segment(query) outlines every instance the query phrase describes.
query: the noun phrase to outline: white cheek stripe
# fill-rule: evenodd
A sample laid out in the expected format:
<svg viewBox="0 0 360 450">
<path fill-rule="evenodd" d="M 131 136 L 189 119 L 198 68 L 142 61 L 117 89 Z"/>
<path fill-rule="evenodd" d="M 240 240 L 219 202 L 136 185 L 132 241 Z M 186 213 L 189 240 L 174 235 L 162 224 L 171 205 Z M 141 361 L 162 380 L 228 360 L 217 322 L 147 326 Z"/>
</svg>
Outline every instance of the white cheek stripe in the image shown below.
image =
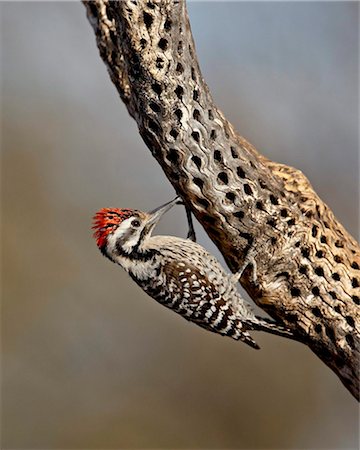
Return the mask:
<svg viewBox="0 0 360 450">
<path fill-rule="evenodd" d="M 113 253 L 116 248 L 116 241 L 120 238 L 127 233 L 130 228 L 133 217 L 124 220 L 115 231 L 115 232 L 109 235 L 107 243 L 107 249 L 109 253 Z M 130 252 L 137 243 L 141 232 L 141 228 L 139 228 L 131 238 L 126 241 L 123 247 L 124 251 Z"/>
</svg>

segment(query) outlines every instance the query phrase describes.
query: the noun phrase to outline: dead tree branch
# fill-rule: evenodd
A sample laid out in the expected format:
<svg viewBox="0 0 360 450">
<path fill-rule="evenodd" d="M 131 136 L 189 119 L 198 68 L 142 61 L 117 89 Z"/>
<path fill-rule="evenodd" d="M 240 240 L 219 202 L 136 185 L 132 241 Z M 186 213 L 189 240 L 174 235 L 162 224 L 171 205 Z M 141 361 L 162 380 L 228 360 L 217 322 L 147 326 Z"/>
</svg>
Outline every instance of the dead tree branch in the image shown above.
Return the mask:
<svg viewBox="0 0 360 450">
<path fill-rule="evenodd" d="M 130 114 L 137 122 L 141 136 L 173 185 L 223 254 L 232 271 L 236 271 L 242 264 L 249 251 L 253 252 L 257 267 L 257 283 L 253 282 L 247 270 L 240 281 L 255 302 L 273 317 L 287 326 L 331 368 L 355 397 L 359 397 L 360 324 L 359 320 L 360 284 L 360 248 L 314 191 L 307 179 L 299 170 L 270 161 L 258 153 L 254 147 L 238 135 L 219 109 L 215 106 L 208 88 L 201 75 L 184 0 L 164 0 L 160 1 L 128 0 L 117 2 L 100 0 L 85 3 L 88 17 L 95 32 L 100 53 L 109 70 L 110 76 Z"/>
</svg>

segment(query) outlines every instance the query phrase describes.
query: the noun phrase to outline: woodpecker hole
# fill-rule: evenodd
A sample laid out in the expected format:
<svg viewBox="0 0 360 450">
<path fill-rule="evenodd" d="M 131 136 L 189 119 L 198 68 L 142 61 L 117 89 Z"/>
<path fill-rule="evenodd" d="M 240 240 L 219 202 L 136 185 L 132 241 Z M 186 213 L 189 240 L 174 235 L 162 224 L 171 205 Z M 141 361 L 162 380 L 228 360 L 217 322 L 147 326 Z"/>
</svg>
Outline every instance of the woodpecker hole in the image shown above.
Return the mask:
<svg viewBox="0 0 360 450">
<path fill-rule="evenodd" d="M 174 112 L 178 120 L 181 121 L 183 114 L 181 110 L 182 109 L 177 108 L 179 109 L 174 110 L 176 111 Z"/>
<path fill-rule="evenodd" d="M 314 316 L 320 318 L 318 317 L 322 317 L 322 314 L 319 308 L 318 307 L 314 307 L 313 309 L 312 307 L 312 312 Z"/>
<path fill-rule="evenodd" d="M 152 15 L 144 11 L 143 13 L 143 17 L 144 23 L 147 29 L 149 29 L 151 26 L 154 20 Z"/>
<path fill-rule="evenodd" d="M 170 148 L 168 153 L 167 155 L 167 159 L 172 163 L 177 163 L 179 159 L 179 156 L 178 151 L 172 148 Z"/>
<path fill-rule="evenodd" d="M 193 92 L 193 99 L 194 101 L 198 101 L 199 97 L 199 91 L 196 89 L 194 89 Z"/>
<path fill-rule="evenodd" d="M 212 129 L 214 130 L 211 130 L 210 137 L 211 140 L 216 140 L 217 135 L 216 130 Z"/>
<path fill-rule="evenodd" d="M 243 167 L 238 166 L 237 169 L 237 175 L 241 178 L 245 178 L 246 175 L 245 172 L 242 168 Z"/>
<path fill-rule="evenodd" d="M 177 86 L 175 90 L 175 93 L 177 97 L 181 100 L 183 96 L 184 90 L 182 86 L 178 85 Z"/>
<path fill-rule="evenodd" d="M 152 90 L 159 96 L 160 96 L 162 92 L 162 88 L 160 84 L 156 82 L 152 84 Z"/>
<path fill-rule="evenodd" d="M 346 316 L 345 319 L 349 326 L 350 325 L 352 327 L 356 326 L 355 325 L 355 322 L 353 318 L 353 317 L 350 316 Z"/>
<path fill-rule="evenodd" d="M 354 288 L 358 288 L 359 286 L 359 282 L 357 278 L 353 278 L 352 281 L 352 287 Z"/>
<path fill-rule="evenodd" d="M 320 242 L 326 244 L 327 243 L 327 239 L 326 236 L 322 235 L 320 239 Z"/>
<path fill-rule="evenodd" d="M 156 66 L 158 69 L 162 69 L 164 66 L 164 60 L 162 58 L 158 57 L 157 56 L 156 62 Z"/>
<path fill-rule="evenodd" d="M 236 149 L 234 149 L 236 148 L 232 146 L 230 147 L 231 151 L 231 154 L 234 159 L 238 159 L 238 157 L 239 157 Z"/>
<path fill-rule="evenodd" d="M 272 194 L 268 197 L 270 198 L 270 202 L 274 205 L 278 205 L 278 201 L 277 197 L 276 197 Z"/>
<path fill-rule="evenodd" d="M 295 225 L 295 221 L 296 222 L 294 218 L 293 218 L 289 220 L 288 219 L 287 224 L 288 226 L 292 226 Z"/>
<path fill-rule="evenodd" d="M 193 118 L 198 121 L 200 122 L 201 115 L 199 110 L 198 109 L 194 109 L 193 114 Z"/>
<path fill-rule="evenodd" d="M 236 197 L 236 195 L 232 192 L 227 192 L 225 196 L 227 200 L 228 199 L 230 202 L 234 202 Z"/>
<path fill-rule="evenodd" d="M 179 55 L 182 55 L 183 51 L 183 42 L 181 41 L 178 42 L 177 51 Z"/>
<path fill-rule="evenodd" d="M 359 305 L 360 303 L 360 297 L 355 295 L 353 295 L 352 298 L 353 302 L 357 305 Z"/>
<path fill-rule="evenodd" d="M 159 48 L 163 50 L 164 52 L 168 47 L 168 40 L 164 38 L 161 38 L 158 43 Z"/>
<path fill-rule="evenodd" d="M 324 277 L 325 275 L 324 276 L 324 271 L 322 267 L 316 267 L 314 271 L 316 275 L 320 277 Z"/>
<path fill-rule="evenodd" d="M 164 24 L 164 28 L 168 33 L 171 30 L 172 26 L 172 21 L 170 19 L 166 19 L 165 23 Z"/>
<path fill-rule="evenodd" d="M 264 189 L 268 189 L 267 184 L 261 179 L 258 180 L 258 181 L 261 188 Z"/>
<path fill-rule="evenodd" d="M 147 41 L 143 38 L 141 39 L 140 40 L 140 45 L 143 50 L 146 46 L 147 44 Z"/>
<path fill-rule="evenodd" d="M 302 256 L 305 258 L 309 259 L 310 252 L 308 248 L 304 247 L 302 247 L 301 252 Z"/>
<path fill-rule="evenodd" d="M 176 70 L 176 72 L 180 73 L 180 74 L 184 72 L 184 69 L 182 64 L 181 63 L 177 63 Z"/>
<path fill-rule="evenodd" d="M 194 163 L 199 170 L 201 167 L 201 159 L 199 157 L 194 155 L 195 156 L 191 156 L 193 157 L 191 158 Z"/>
<path fill-rule="evenodd" d="M 197 199 L 198 204 L 202 206 L 203 208 L 207 209 L 210 205 L 210 204 L 206 199 L 198 198 Z"/>
<path fill-rule="evenodd" d="M 177 130 L 173 129 L 171 129 L 170 134 L 170 135 L 176 140 L 179 134 Z"/>
<path fill-rule="evenodd" d="M 204 185 L 204 181 L 202 179 L 195 177 L 193 179 L 194 184 L 198 186 L 201 190 L 202 189 Z"/>
<path fill-rule="evenodd" d="M 257 201 L 256 204 L 256 208 L 259 210 L 264 211 L 264 206 L 262 202 L 261 201 Z"/>
<path fill-rule="evenodd" d="M 254 194 L 253 193 L 252 189 L 249 184 L 244 184 L 244 186 L 243 186 L 245 194 L 250 195 Z"/>
<path fill-rule="evenodd" d="M 300 289 L 296 287 L 292 287 L 290 290 L 290 292 L 293 298 L 294 297 L 298 297 L 302 294 L 301 293 Z"/>
<path fill-rule="evenodd" d="M 332 299 L 336 300 L 337 298 L 336 293 L 333 291 L 329 291 L 329 295 L 333 298 Z"/>
<path fill-rule="evenodd" d="M 353 261 L 355 262 L 352 262 L 351 267 L 356 270 L 359 270 L 359 266 L 357 262 Z"/>
<path fill-rule="evenodd" d="M 200 142 L 200 136 L 199 132 L 195 131 L 194 130 L 191 134 L 192 138 L 198 143 Z"/>
<path fill-rule="evenodd" d="M 214 153 L 214 157 L 215 161 L 220 162 L 222 162 L 222 158 L 221 151 L 219 150 L 215 150 Z"/>
<path fill-rule="evenodd" d="M 332 276 L 332 278 L 336 281 L 340 281 L 340 275 L 337 273 L 333 273 Z"/>
<path fill-rule="evenodd" d="M 285 209 L 281 209 L 280 214 L 282 217 L 286 218 L 288 215 L 288 211 Z"/>
<path fill-rule="evenodd" d="M 276 227 L 276 220 L 273 218 L 269 218 L 271 219 L 268 219 L 266 223 L 270 226 L 274 228 Z"/>
<path fill-rule="evenodd" d="M 245 213 L 241 210 L 238 211 L 233 213 L 233 216 L 237 218 L 238 219 L 243 219 L 245 215 Z"/>
<path fill-rule="evenodd" d="M 159 105 L 158 104 L 154 102 L 150 102 L 150 104 L 149 105 L 152 110 L 157 113 L 161 111 L 159 110 L 161 110 Z"/>
<path fill-rule="evenodd" d="M 334 258 L 335 262 L 340 263 L 344 262 L 343 261 L 342 259 L 339 255 L 335 255 Z"/>
<path fill-rule="evenodd" d="M 339 248 L 343 248 L 344 246 L 342 241 L 338 240 L 335 242 L 335 247 Z"/>
<path fill-rule="evenodd" d="M 317 334 L 321 334 L 322 332 L 322 328 L 321 324 L 316 324 L 314 328 L 314 329 Z"/>
<path fill-rule="evenodd" d="M 208 114 L 209 120 L 214 120 L 214 116 L 212 110 L 208 110 Z"/>
<path fill-rule="evenodd" d="M 319 288 L 315 286 L 315 287 L 312 288 L 312 291 L 313 295 L 318 296 L 319 296 L 320 292 Z"/>
<path fill-rule="evenodd" d="M 148 121 L 148 125 L 149 129 L 155 133 L 156 134 L 158 134 L 160 130 L 160 128 L 158 124 L 152 119 L 149 119 Z"/>
<path fill-rule="evenodd" d="M 225 172 L 221 172 L 218 174 L 218 178 L 223 184 L 227 185 L 228 183 L 228 176 Z"/>
<path fill-rule="evenodd" d="M 335 333 L 333 329 L 334 328 L 332 328 L 328 326 L 326 326 L 325 329 L 326 334 L 331 341 L 335 343 L 336 341 L 335 337 Z"/>
<path fill-rule="evenodd" d="M 298 318 L 296 314 L 292 313 L 286 315 L 286 320 L 290 323 L 296 323 L 298 320 Z"/>
</svg>

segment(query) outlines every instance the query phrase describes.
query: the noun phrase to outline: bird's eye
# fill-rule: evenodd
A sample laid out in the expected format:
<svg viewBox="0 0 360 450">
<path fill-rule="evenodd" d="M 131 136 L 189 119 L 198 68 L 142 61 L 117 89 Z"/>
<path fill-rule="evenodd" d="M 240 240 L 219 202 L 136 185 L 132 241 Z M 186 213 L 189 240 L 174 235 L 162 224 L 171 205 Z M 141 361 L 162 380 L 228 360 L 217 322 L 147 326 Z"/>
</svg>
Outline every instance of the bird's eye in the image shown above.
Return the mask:
<svg viewBox="0 0 360 450">
<path fill-rule="evenodd" d="M 140 221 L 138 220 L 133 220 L 132 223 L 132 227 L 136 228 L 140 226 Z"/>
</svg>

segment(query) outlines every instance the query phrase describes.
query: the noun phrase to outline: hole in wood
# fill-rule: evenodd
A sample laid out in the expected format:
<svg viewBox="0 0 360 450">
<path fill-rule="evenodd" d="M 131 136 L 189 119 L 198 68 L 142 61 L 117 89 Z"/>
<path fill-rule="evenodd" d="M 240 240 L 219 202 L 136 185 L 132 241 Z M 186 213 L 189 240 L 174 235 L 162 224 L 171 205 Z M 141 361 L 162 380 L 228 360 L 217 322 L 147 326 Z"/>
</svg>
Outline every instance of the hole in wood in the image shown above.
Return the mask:
<svg viewBox="0 0 360 450">
<path fill-rule="evenodd" d="M 193 155 L 195 156 L 191 156 L 193 157 L 191 158 L 194 163 L 197 167 L 199 170 L 201 167 L 201 159 L 197 156 Z"/>
<path fill-rule="evenodd" d="M 157 113 L 160 112 L 160 106 L 156 103 L 152 101 L 149 105 L 152 110 Z"/>
<path fill-rule="evenodd" d="M 233 213 L 234 217 L 238 218 L 239 219 L 243 219 L 245 215 L 243 211 L 239 210 L 239 211 Z"/>
<path fill-rule="evenodd" d="M 236 149 L 234 149 L 236 148 L 232 146 L 230 147 L 231 151 L 231 154 L 234 159 L 238 159 L 238 153 Z"/>
<path fill-rule="evenodd" d="M 163 50 L 164 52 L 168 47 L 168 40 L 164 38 L 161 38 L 158 43 L 159 48 Z"/>
<path fill-rule="evenodd" d="M 156 82 L 152 84 L 152 89 L 156 94 L 160 96 L 160 95 L 162 92 L 162 88 L 160 84 Z"/>
<path fill-rule="evenodd" d="M 243 167 L 238 166 L 237 169 L 237 175 L 241 178 L 245 178 L 246 176 L 245 171 L 241 168 Z"/>
<path fill-rule="evenodd" d="M 194 140 L 195 140 L 198 144 L 200 140 L 200 136 L 199 132 L 195 131 L 193 131 L 191 135 Z"/>
<path fill-rule="evenodd" d="M 236 197 L 236 195 L 232 192 L 227 192 L 225 196 L 226 196 L 226 197 L 230 202 L 234 202 L 234 201 Z"/>
<path fill-rule="evenodd" d="M 253 193 L 251 186 L 248 184 L 244 184 L 244 186 L 243 186 L 245 194 L 250 195 L 254 194 Z"/>
<path fill-rule="evenodd" d="M 144 11 L 143 13 L 143 17 L 144 23 L 147 29 L 149 29 L 151 26 L 153 22 L 153 16 L 150 14 Z"/>
<path fill-rule="evenodd" d="M 173 129 L 171 129 L 170 134 L 176 141 L 176 137 L 177 138 L 179 134 L 177 130 Z"/>
<path fill-rule="evenodd" d="M 177 86 L 175 90 L 175 93 L 177 97 L 181 100 L 183 96 L 184 90 L 182 86 L 178 85 Z"/>
<path fill-rule="evenodd" d="M 219 150 L 215 150 L 214 153 L 214 157 L 215 161 L 220 162 L 222 162 L 222 158 L 221 151 Z"/>
<path fill-rule="evenodd" d="M 194 109 L 193 114 L 193 118 L 198 121 L 200 122 L 200 111 L 198 109 Z"/>
<path fill-rule="evenodd" d="M 181 63 L 177 63 L 176 70 L 176 72 L 181 73 L 183 73 L 184 69 L 182 64 Z"/>
<path fill-rule="evenodd" d="M 228 175 L 224 172 L 220 172 L 218 175 L 218 179 L 223 183 L 226 185 L 228 184 Z"/>
<path fill-rule="evenodd" d="M 194 184 L 195 184 L 201 189 L 202 189 L 204 185 L 204 181 L 202 179 L 195 177 L 193 179 Z"/>
<path fill-rule="evenodd" d="M 179 160 L 179 156 L 178 151 L 172 148 L 170 148 L 168 154 L 167 153 L 167 158 L 170 162 L 175 163 Z"/>
</svg>

